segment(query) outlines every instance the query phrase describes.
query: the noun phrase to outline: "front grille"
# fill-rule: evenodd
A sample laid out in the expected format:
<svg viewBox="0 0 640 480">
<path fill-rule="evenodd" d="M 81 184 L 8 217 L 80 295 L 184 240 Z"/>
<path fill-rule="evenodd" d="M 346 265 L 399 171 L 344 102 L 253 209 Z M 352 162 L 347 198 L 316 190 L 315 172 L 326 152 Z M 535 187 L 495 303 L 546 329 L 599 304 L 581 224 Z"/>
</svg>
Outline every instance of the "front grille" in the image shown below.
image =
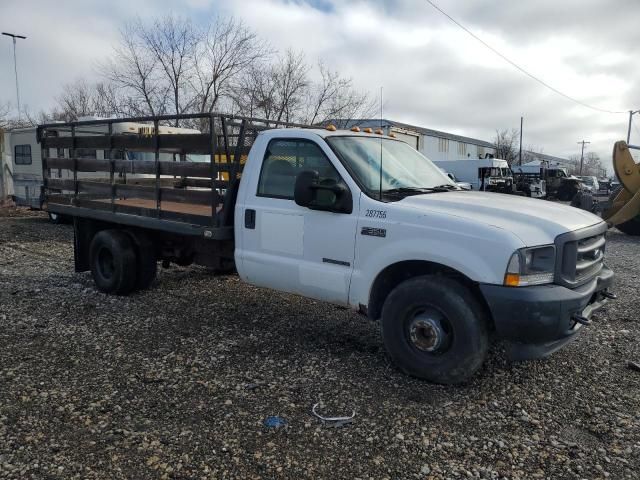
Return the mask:
<svg viewBox="0 0 640 480">
<path fill-rule="evenodd" d="M 603 234 L 578 241 L 577 248 L 575 275 L 575 281 L 580 282 L 590 279 L 599 273 L 602 269 L 604 265 L 604 258 L 605 236 Z"/>
<path fill-rule="evenodd" d="M 579 286 L 591 280 L 600 273 L 604 266 L 606 225 L 603 224 L 559 236 L 556 240 L 557 259 L 556 278 L 556 283 L 572 288 Z"/>
</svg>

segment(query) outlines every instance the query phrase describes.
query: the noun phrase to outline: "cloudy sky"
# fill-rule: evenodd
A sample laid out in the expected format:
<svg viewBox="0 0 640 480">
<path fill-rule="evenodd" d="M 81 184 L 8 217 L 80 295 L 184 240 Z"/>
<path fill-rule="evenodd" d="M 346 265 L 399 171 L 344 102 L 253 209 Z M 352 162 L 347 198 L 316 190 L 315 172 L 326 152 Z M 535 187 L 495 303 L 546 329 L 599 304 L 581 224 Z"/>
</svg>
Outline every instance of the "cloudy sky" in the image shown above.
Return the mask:
<svg viewBox="0 0 640 480">
<path fill-rule="evenodd" d="M 217 15 L 234 16 L 242 20 L 276 49 L 303 49 L 310 63 L 321 57 L 327 64 L 353 78 L 355 85 L 376 95 L 383 86 L 386 118 L 491 141 L 497 128 L 518 128 L 521 114 L 525 119 L 523 145 L 534 146 L 549 154 L 563 156 L 579 153 L 578 140 L 592 141 L 588 147 L 609 162 L 613 141 L 626 137 L 628 114 L 613 114 L 585 108 L 545 88 L 488 50 L 423 0 L 57 0 L 0 0 L 0 30 L 28 36 L 17 47 L 22 101 L 33 111 L 51 107 L 64 84 L 81 77 L 96 79 L 95 63 L 109 55 L 124 21 L 136 15 L 146 19 L 173 11 L 202 24 Z M 478 0 L 474 1 L 434 0 L 439 6 L 496 49 L 555 88 L 593 107 L 615 111 L 640 109 L 640 62 L 636 62 L 640 40 L 640 0 Z M 0 36 L 0 102 L 15 99 L 11 40 Z M 632 133 L 632 140 L 640 144 L 640 114 Z"/>
</svg>

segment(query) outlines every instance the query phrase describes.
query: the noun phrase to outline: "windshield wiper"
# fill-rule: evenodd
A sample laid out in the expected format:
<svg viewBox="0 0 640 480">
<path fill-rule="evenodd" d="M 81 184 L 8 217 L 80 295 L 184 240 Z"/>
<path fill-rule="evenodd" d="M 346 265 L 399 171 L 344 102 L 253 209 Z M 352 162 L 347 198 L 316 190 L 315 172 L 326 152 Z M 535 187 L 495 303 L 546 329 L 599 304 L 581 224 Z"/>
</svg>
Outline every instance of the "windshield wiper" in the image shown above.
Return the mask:
<svg viewBox="0 0 640 480">
<path fill-rule="evenodd" d="M 449 191 L 454 190 L 458 190 L 461 188 L 457 186 L 450 184 L 441 184 L 443 185 L 439 185 L 432 188 L 435 190 L 444 190 Z"/>
<path fill-rule="evenodd" d="M 433 191 L 431 188 L 421 187 L 400 187 L 396 188 L 388 189 L 382 191 L 382 194 L 389 195 L 415 195 L 429 193 Z"/>
<path fill-rule="evenodd" d="M 450 185 L 440 185 L 433 187 L 401 187 L 384 190 L 382 192 L 383 194 L 398 195 L 414 195 L 430 193 L 443 192 L 447 192 L 453 190 L 451 189 L 457 190 L 457 187 Z"/>
</svg>

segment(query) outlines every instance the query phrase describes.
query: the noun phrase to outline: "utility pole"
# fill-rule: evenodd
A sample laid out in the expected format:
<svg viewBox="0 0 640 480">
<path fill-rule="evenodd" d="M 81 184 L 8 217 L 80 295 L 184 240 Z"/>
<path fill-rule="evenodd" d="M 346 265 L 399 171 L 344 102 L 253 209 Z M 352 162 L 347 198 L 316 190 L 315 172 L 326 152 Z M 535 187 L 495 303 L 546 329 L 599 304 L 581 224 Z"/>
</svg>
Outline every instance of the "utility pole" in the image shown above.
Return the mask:
<svg viewBox="0 0 640 480">
<path fill-rule="evenodd" d="M 581 176 L 583 172 L 584 148 L 585 144 L 589 144 L 592 142 L 582 140 L 582 141 L 576 143 L 583 145 L 582 146 L 580 164 L 580 169 L 579 171 Z"/>
<path fill-rule="evenodd" d="M 16 91 L 18 112 L 18 120 L 21 121 L 21 109 L 19 89 L 19 84 L 17 67 L 16 50 L 16 39 L 26 39 L 27 37 L 25 36 L 4 32 L 1 34 L 12 38 L 13 42 L 14 69 L 15 73 Z"/>
<path fill-rule="evenodd" d="M 519 165 L 522 166 L 522 147 L 523 127 L 523 118 L 521 115 L 520 132 L 519 151 Z"/>
<path fill-rule="evenodd" d="M 634 114 L 640 113 L 640 110 L 633 111 L 631 110 L 630 109 L 629 114 L 628 130 L 627 137 L 627 144 L 631 143 L 630 142 L 630 137 L 632 121 L 632 118 Z"/>
</svg>

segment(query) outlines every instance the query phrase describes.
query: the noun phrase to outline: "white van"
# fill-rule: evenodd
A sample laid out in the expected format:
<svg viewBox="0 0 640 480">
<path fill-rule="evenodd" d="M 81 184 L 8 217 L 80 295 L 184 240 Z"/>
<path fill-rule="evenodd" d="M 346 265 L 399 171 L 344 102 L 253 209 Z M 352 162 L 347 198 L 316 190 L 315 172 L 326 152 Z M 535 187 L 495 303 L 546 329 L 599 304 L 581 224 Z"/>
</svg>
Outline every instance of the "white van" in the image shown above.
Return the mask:
<svg viewBox="0 0 640 480">
<path fill-rule="evenodd" d="M 513 174 L 506 160 L 493 158 L 487 158 L 483 159 L 467 159 L 448 161 L 433 161 L 435 165 L 449 173 L 453 174 L 459 182 L 467 182 L 472 185 L 472 190 L 487 191 L 493 191 L 511 193 L 513 185 Z"/>
</svg>

